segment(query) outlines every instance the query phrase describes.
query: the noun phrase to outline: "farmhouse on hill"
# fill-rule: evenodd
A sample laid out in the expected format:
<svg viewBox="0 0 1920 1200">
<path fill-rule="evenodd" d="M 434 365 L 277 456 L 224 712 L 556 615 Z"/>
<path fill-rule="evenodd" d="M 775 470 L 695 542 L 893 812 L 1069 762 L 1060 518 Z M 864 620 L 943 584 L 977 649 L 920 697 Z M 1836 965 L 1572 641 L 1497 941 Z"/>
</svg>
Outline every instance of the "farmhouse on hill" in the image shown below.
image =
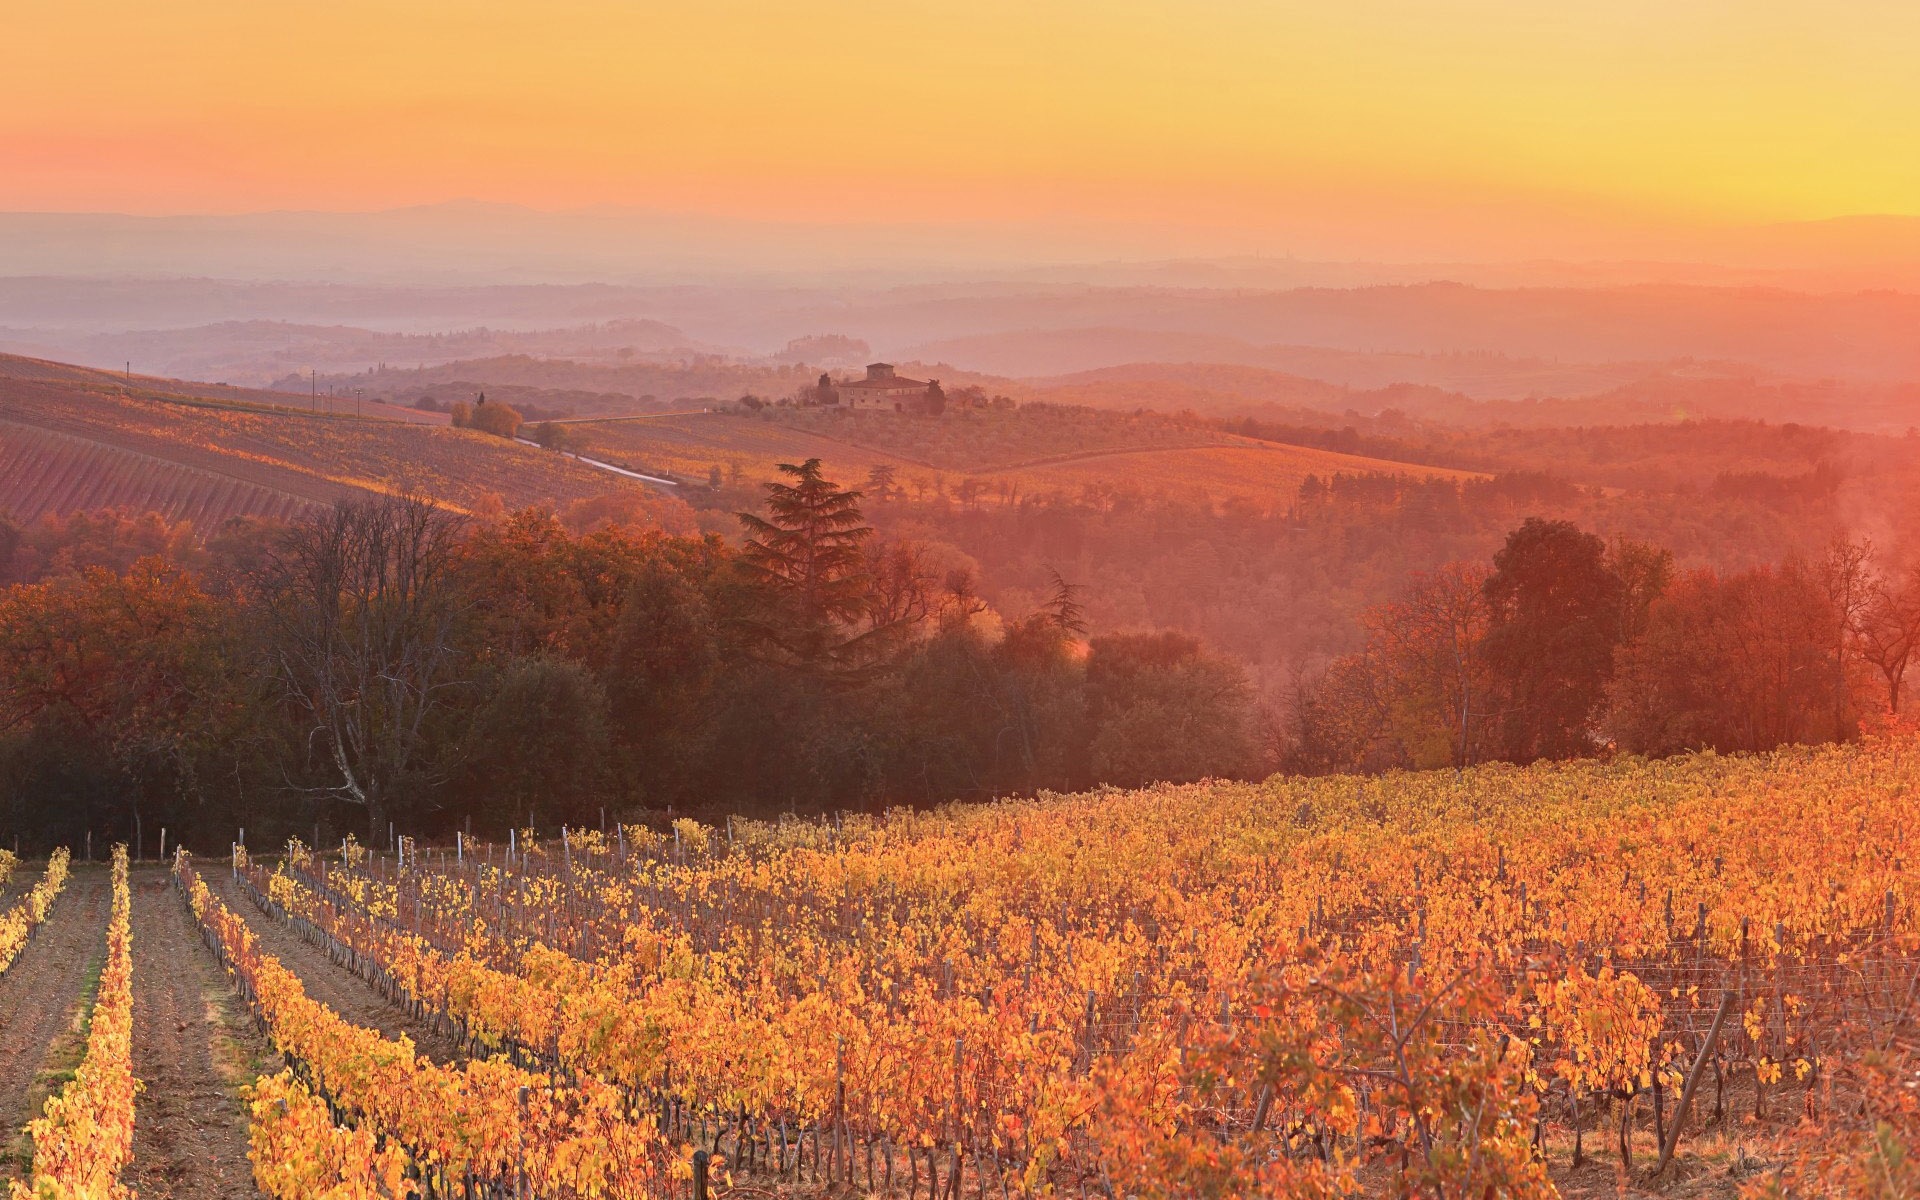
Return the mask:
<svg viewBox="0 0 1920 1200">
<path fill-rule="evenodd" d="M 853 409 L 867 409 L 900 412 L 938 412 L 940 406 L 934 398 L 940 393 L 937 382 L 916 380 L 896 375 L 893 365 L 886 363 L 874 363 L 867 365 L 865 378 L 834 384 L 839 403 Z"/>
</svg>

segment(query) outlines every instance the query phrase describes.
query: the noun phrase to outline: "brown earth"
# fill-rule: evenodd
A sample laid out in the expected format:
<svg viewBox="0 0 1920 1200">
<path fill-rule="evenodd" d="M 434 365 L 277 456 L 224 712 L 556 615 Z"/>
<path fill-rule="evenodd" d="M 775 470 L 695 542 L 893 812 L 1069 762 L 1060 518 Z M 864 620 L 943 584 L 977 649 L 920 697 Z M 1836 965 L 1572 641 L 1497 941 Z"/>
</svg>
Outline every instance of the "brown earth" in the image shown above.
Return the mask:
<svg viewBox="0 0 1920 1200">
<path fill-rule="evenodd" d="M 0 1179 L 17 1177 L 28 1161 L 25 1125 L 38 1113 L 58 1075 L 42 1075 L 57 1044 L 77 1033 L 92 978 L 104 960 L 106 923 L 110 903 L 109 880 L 104 868 L 76 863 L 65 890 L 56 899 L 47 920 L 0 980 L 0 1152 L 7 1156 L 0 1164 Z M 20 871 L 29 884 L 39 878 L 43 865 L 22 863 Z M 58 1062 L 54 1071 L 71 1070 L 72 1063 Z"/>
<path fill-rule="evenodd" d="M 227 906 L 245 919 L 265 950 L 298 976 L 310 997 L 328 1006 L 348 1022 L 377 1030 L 388 1038 L 409 1037 L 419 1053 L 436 1063 L 458 1062 L 465 1057 L 458 1042 L 437 1032 L 429 1022 L 414 1019 L 400 1006 L 389 1003 L 381 993 L 347 968 L 333 963 L 324 949 L 306 942 L 298 933 L 259 908 L 227 871 L 212 865 L 202 876 Z"/>
<path fill-rule="evenodd" d="M 145 868 L 133 872 L 133 1069 L 143 1088 L 136 1099 L 133 1164 L 125 1179 L 146 1200 L 223 1199 L 258 1196 L 247 1154 L 249 1119 L 239 1089 L 261 1072 L 278 1070 L 278 1060 L 231 990 L 223 971 L 201 943 L 198 928 L 163 868 Z"/>
</svg>

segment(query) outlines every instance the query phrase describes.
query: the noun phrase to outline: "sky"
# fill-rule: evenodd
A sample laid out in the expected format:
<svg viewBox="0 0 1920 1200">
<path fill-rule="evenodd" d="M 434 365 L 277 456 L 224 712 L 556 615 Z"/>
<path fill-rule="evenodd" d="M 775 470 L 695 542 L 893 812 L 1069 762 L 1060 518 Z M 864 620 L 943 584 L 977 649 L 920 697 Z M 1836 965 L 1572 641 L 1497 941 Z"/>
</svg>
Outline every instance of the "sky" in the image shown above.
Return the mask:
<svg viewBox="0 0 1920 1200">
<path fill-rule="evenodd" d="M 1220 247 L 1286 251 L 1310 231 L 1393 253 L 1653 253 L 1697 230 L 1863 214 L 1920 214 L 1919 5 L 1906 0 L 928 0 L 700 1 L 502 0 L 68 0 L 7 6 L 8 69 L 0 74 L 0 210 L 178 214 L 278 210 L 367 211 L 467 198 L 559 210 L 605 206 L 796 222 L 1081 222 L 1222 232 Z"/>
</svg>

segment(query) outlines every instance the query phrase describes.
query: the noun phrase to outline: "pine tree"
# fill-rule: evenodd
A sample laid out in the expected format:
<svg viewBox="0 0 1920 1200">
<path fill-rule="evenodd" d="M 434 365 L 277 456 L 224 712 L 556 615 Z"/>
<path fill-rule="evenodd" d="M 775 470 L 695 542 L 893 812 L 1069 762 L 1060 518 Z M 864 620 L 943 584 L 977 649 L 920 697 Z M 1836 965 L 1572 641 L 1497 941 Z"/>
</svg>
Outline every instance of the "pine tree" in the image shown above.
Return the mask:
<svg viewBox="0 0 1920 1200">
<path fill-rule="evenodd" d="M 750 622 L 750 636 L 778 658 L 806 668 L 830 670 L 857 666 L 876 631 L 859 628 L 869 611 L 870 584 L 863 546 L 872 534 L 858 505 L 863 493 L 844 489 L 823 477 L 819 458 L 797 465 L 780 463 L 779 470 L 794 481 L 767 483 L 766 515 L 736 513 L 746 537 L 741 559 L 762 600 Z"/>
</svg>

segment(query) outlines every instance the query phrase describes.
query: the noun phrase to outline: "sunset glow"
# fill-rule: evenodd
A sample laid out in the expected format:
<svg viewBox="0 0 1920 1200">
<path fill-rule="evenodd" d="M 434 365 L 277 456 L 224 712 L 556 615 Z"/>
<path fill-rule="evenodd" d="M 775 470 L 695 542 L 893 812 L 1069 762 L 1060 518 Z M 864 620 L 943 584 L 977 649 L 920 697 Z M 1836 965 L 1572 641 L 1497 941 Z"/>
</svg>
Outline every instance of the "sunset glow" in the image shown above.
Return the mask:
<svg viewBox="0 0 1920 1200">
<path fill-rule="evenodd" d="M 86 0 L 14 9 L 7 26 L 18 53 L 0 83 L 0 206 L 17 209 L 171 212 L 281 208 L 370 209 L 467 197 L 553 208 L 616 205 L 812 220 L 1041 219 L 1057 215 L 1254 227 L 1290 216 L 1364 212 L 1395 219 L 1426 205 L 1484 214 L 1491 225 L 1555 212 L 1602 224 L 1697 225 L 1920 211 L 1920 74 L 1910 69 L 1920 10 L 1904 3 L 1744 5 L 1700 0 L 1541 5 L 1510 0 L 1365 0 L 1348 4 L 1138 0 L 1020 5 L 1007 0 L 640 5 L 597 0 L 262 4 L 201 0 L 161 6 Z"/>
</svg>

